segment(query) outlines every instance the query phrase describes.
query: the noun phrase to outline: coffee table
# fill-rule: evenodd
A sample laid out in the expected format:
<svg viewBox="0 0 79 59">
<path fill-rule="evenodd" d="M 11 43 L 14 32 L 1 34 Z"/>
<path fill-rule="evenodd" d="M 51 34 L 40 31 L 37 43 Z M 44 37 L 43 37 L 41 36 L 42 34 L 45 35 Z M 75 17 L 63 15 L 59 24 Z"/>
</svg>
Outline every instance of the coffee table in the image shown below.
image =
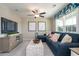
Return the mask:
<svg viewBox="0 0 79 59">
<path fill-rule="evenodd" d="M 37 44 L 33 43 L 33 41 L 32 39 L 26 48 L 26 56 L 43 56 L 44 54 L 44 49 L 41 39 L 40 42 Z"/>
</svg>

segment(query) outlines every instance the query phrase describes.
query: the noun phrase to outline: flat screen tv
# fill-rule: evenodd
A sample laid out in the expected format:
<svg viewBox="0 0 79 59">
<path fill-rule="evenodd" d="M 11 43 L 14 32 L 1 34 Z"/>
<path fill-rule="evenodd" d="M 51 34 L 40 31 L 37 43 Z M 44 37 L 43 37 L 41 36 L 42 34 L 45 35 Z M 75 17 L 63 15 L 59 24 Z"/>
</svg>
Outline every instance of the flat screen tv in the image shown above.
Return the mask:
<svg viewBox="0 0 79 59">
<path fill-rule="evenodd" d="M 13 32 L 17 32 L 17 22 L 15 22 L 3 17 L 1 17 L 1 33 L 6 33 Z"/>
</svg>

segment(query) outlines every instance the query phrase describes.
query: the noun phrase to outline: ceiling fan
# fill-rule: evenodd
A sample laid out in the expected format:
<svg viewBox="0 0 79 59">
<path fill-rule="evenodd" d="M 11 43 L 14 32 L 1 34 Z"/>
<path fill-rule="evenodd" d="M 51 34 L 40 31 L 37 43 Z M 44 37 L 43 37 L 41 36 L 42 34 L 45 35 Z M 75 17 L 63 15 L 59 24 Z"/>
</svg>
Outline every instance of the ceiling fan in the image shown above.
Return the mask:
<svg viewBox="0 0 79 59">
<path fill-rule="evenodd" d="M 30 16 L 34 16 L 34 18 L 41 17 L 45 18 L 44 17 L 44 14 L 46 14 L 46 12 L 39 12 L 39 10 L 37 9 L 36 9 L 32 10 L 32 12 L 33 14 L 28 15 Z"/>
</svg>

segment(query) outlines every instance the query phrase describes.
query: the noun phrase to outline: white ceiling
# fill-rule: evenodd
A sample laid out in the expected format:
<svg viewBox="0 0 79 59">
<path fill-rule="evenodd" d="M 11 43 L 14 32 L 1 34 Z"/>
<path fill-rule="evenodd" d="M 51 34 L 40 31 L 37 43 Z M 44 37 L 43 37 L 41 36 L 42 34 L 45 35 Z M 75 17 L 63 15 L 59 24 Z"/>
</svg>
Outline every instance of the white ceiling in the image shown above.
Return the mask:
<svg viewBox="0 0 79 59">
<path fill-rule="evenodd" d="M 32 10 L 37 9 L 38 9 L 42 12 L 45 11 L 47 13 L 44 15 L 46 18 L 52 16 L 58 12 L 60 10 L 62 10 L 60 9 L 67 5 L 67 3 L 5 3 L 5 5 L 6 5 L 12 10 L 16 12 L 17 12 L 17 13 L 19 16 L 24 18 L 25 16 L 25 18 L 30 17 L 34 17 L 32 16 L 27 16 L 31 14 L 32 14 Z M 53 6 L 56 5 L 55 7 Z"/>
</svg>

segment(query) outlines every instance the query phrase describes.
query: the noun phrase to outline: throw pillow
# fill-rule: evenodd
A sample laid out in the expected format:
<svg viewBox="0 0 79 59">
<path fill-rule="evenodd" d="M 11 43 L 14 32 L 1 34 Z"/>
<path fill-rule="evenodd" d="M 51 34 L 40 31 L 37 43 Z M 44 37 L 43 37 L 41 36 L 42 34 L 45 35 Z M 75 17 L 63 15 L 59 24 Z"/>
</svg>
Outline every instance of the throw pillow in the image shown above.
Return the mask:
<svg viewBox="0 0 79 59">
<path fill-rule="evenodd" d="M 55 42 L 57 42 L 60 36 L 61 35 L 56 33 L 54 34 L 53 35 L 50 39 Z"/>
<path fill-rule="evenodd" d="M 50 38 L 54 35 L 50 33 L 51 34 L 48 34 L 49 39 Z"/>
<path fill-rule="evenodd" d="M 66 34 L 62 40 L 61 43 L 70 43 L 72 41 L 72 37 L 67 34 Z"/>
</svg>

